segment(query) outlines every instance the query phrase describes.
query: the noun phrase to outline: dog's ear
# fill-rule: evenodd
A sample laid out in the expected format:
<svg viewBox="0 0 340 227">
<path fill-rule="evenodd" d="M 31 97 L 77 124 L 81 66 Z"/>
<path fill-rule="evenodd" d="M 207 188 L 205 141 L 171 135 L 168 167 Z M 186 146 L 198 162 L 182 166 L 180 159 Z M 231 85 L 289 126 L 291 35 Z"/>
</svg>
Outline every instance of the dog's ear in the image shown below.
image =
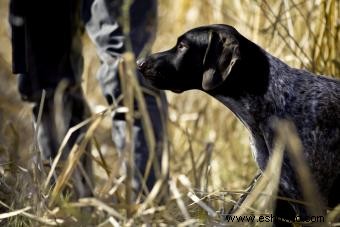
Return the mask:
<svg viewBox="0 0 340 227">
<path fill-rule="evenodd" d="M 202 86 L 204 90 L 211 90 L 217 87 L 223 83 L 232 71 L 235 64 L 240 58 L 239 44 L 236 39 L 231 37 L 227 37 L 212 30 L 209 34 L 209 41 L 208 46 L 206 50 L 203 62 L 203 67 L 204 69 L 202 81 Z"/>
</svg>

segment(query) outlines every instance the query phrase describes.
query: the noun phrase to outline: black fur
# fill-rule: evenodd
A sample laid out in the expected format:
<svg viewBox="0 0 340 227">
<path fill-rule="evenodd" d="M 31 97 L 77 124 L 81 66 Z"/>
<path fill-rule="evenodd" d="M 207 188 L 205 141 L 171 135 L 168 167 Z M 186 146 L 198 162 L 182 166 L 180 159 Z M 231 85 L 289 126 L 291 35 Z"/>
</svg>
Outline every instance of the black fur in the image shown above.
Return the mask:
<svg viewBox="0 0 340 227">
<path fill-rule="evenodd" d="M 248 129 L 251 135 L 253 147 L 253 155 L 260 169 L 264 170 L 269 157 L 272 153 L 274 136 L 273 119 L 288 119 L 294 123 L 304 148 L 304 155 L 325 205 L 334 206 L 340 202 L 339 185 L 340 177 L 340 81 L 325 77 L 315 75 L 306 71 L 290 67 L 238 33 L 233 27 L 226 25 L 211 25 L 193 29 L 180 36 L 175 47 L 167 51 L 151 55 L 145 59 L 141 59 L 137 61 L 138 68 L 154 87 L 180 92 L 192 89 L 198 89 L 204 91 L 219 100 L 232 111 L 244 124 Z M 280 194 L 296 199 L 303 199 L 297 184 L 294 171 L 289 160 L 285 155 L 280 183 Z M 295 206 L 295 212 L 304 213 L 303 208 Z"/>
</svg>

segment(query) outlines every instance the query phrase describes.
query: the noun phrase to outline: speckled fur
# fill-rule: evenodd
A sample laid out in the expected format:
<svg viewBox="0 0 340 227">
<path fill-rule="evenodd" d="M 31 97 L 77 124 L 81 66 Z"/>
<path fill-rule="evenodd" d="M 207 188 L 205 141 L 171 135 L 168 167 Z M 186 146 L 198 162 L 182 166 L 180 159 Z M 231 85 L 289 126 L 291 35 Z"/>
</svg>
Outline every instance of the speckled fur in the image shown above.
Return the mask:
<svg viewBox="0 0 340 227">
<path fill-rule="evenodd" d="M 304 153 L 305 158 L 326 204 L 332 187 L 340 173 L 340 81 L 326 77 L 314 75 L 308 71 L 292 68 L 263 50 L 269 62 L 269 75 L 268 88 L 265 94 L 258 97 L 250 95 L 237 100 L 219 93 L 212 95 L 233 111 L 249 130 L 251 134 L 253 154 L 261 170 L 264 170 L 269 157 L 272 152 L 274 135 L 275 135 L 272 123 L 274 118 L 291 120 L 294 123 L 303 145 Z M 297 199 L 301 199 L 301 194 L 298 189 L 294 173 L 288 158 L 285 156 L 282 172 L 281 185 L 283 194 Z"/>
<path fill-rule="evenodd" d="M 289 120 L 294 123 L 302 143 L 304 156 L 323 199 L 324 204 L 329 205 L 340 202 L 340 177 L 340 81 L 327 77 L 315 75 L 307 71 L 293 68 L 273 56 L 237 32 L 233 27 L 226 25 L 210 25 L 192 29 L 179 37 L 175 47 L 167 51 L 153 54 L 137 62 L 138 68 L 154 87 L 180 92 L 192 89 L 198 89 L 203 91 L 219 100 L 237 116 L 249 130 L 252 140 L 253 155 L 260 169 L 264 170 L 273 149 L 273 143 L 275 136 L 274 120 L 281 119 Z M 302 195 L 296 180 L 296 175 L 287 155 L 285 155 L 280 182 L 280 194 L 286 196 L 297 199 L 302 199 Z M 303 209 L 295 207 L 295 212 L 304 213 Z"/>
</svg>

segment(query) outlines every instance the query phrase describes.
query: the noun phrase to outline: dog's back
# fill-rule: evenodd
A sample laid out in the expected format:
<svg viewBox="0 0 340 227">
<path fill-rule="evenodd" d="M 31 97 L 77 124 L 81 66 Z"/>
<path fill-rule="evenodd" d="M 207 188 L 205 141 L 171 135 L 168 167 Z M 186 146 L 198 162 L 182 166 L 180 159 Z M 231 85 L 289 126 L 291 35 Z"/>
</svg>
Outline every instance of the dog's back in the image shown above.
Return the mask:
<svg viewBox="0 0 340 227">
<path fill-rule="evenodd" d="M 300 139 L 302 143 L 306 160 L 310 168 L 314 178 L 318 185 L 323 185 L 319 188 L 322 195 L 329 195 L 333 188 L 337 183 L 340 173 L 340 81 L 329 77 L 315 75 L 307 71 L 290 67 L 278 59 L 266 53 L 270 67 L 269 78 L 270 78 L 268 90 L 270 100 L 267 101 L 275 105 L 273 115 L 279 118 L 287 119 L 293 122 L 297 130 Z"/>
</svg>

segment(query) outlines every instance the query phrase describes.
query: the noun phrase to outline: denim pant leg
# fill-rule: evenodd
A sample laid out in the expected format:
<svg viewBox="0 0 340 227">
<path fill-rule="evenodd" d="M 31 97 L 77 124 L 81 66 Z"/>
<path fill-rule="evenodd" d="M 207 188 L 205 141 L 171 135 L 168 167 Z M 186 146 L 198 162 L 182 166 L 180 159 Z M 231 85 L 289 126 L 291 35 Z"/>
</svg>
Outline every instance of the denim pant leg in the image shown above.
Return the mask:
<svg viewBox="0 0 340 227">
<path fill-rule="evenodd" d="M 162 152 L 165 146 L 164 142 L 165 138 L 166 123 L 167 109 L 167 104 L 164 92 L 160 92 L 155 96 L 149 95 L 145 95 L 145 100 L 152 125 L 154 133 L 156 144 L 156 157 L 159 167 L 161 167 Z M 136 164 L 141 172 L 144 173 L 145 171 L 146 164 L 149 158 L 148 151 L 142 152 L 136 150 L 135 152 Z M 155 173 L 152 166 L 150 175 L 146 182 L 149 189 L 154 185 L 155 181 Z M 147 149 L 145 137 L 142 127 L 138 121 L 141 131 L 139 135 L 139 141 L 142 141 L 143 145 L 139 145 L 141 148 L 142 146 Z M 136 148 L 139 149 L 143 150 L 140 148 Z M 159 103 L 156 102 L 159 101 Z"/>
<path fill-rule="evenodd" d="M 153 129 L 156 143 L 156 155 L 157 161 L 160 167 L 163 145 L 164 133 L 166 129 L 165 123 L 167 111 L 167 104 L 164 92 L 160 91 L 152 91 L 156 95 L 144 94 L 145 101 Z M 102 63 L 97 76 L 103 92 L 107 100 L 111 104 L 117 101 L 117 99 L 121 94 L 119 78 L 115 64 L 110 65 Z M 137 168 L 140 174 L 144 175 L 149 156 L 149 152 L 142 123 L 140 119 L 135 119 L 133 129 L 135 167 Z M 126 128 L 125 115 L 118 114 L 112 117 L 113 122 L 112 127 L 112 138 L 116 148 L 120 153 L 125 149 Z M 155 182 L 155 173 L 152 168 L 147 179 L 146 185 L 150 191 Z M 135 173 L 133 184 L 133 188 L 137 191 L 141 189 L 141 184 L 140 179 L 137 173 Z M 140 84 L 145 88 L 145 83 Z M 135 106 L 137 112 L 139 106 Z"/>
<path fill-rule="evenodd" d="M 113 12 L 118 10 L 111 10 L 107 0 L 84 0 L 87 1 L 92 1 L 91 13 L 83 13 L 88 16 L 85 20 L 86 24 L 86 29 L 90 37 L 95 44 L 102 63 L 98 72 L 97 77 L 104 95 L 110 105 L 117 100 L 121 96 L 120 80 L 118 73 L 118 67 L 120 55 L 124 52 L 124 44 L 125 40 L 123 35 L 121 26 L 118 24 L 116 16 L 119 16 Z M 164 92 L 157 91 L 155 96 L 149 95 L 145 95 L 145 100 L 152 124 L 157 145 L 157 159 L 160 167 L 160 160 L 162 149 L 163 136 L 165 128 L 164 123 L 166 108 L 166 102 Z M 133 129 L 133 133 L 135 161 L 135 165 L 142 175 L 144 175 L 146 166 L 149 156 L 149 152 L 142 124 L 140 119 L 135 119 Z M 112 138 L 117 150 L 121 152 L 125 149 L 126 126 L 126 122 L 123 115 L 117 115 L 113 117 Z M 151 38 L 146 38 L 151 34 L 150 27 L 147 28 L 135 29 L 132 26 L 131 31 L 141 31 L 146 34 L 143 39 L 139 39 L 134 43 L 135 39 L 131 38 L 134 52 L 140 52 Z M 155 182 L 155 173 L 151 170 L 146 183 L 150 190 Z M 141 183 L 137 173 L 134 174 L 134 183 L 133 187 L 136 191 L 141 189 Z M 140 25 L 146 25 L 149 23 L 142 23 L 143 20 L 149 19 L 152 17 L 143 17 L 139 19 Z M 140 75 L 136 72 L 137 79 L 140 81 L 142 86 L 146 87 Z M 142 1 L 135 1 L 136 4 L 146 4 Z M 146 11 L 138 14 L 138 16 L 149 13 Z M 161 104 L 159 107 L 157 104 L 157 99 L 159 99 Z M 133 5 L 134 9 L 139 9 L 138 5 Z M 138 21 L 138 19 L 134 18 L 134 21 Z M 134 108 L 138 109 L 137 104 Z M 140 53 L 133 53 L 137 55 Z"/>
</svg>

